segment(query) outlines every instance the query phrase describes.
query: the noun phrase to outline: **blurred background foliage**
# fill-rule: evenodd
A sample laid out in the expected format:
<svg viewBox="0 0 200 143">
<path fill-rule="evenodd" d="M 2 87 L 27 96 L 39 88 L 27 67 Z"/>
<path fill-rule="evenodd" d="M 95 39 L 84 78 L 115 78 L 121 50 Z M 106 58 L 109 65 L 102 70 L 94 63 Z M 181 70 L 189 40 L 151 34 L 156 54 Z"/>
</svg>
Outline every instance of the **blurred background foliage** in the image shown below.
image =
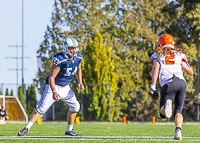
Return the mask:
<svg viewBox="0 0 200 143">
<path fill-rule="evenodd" d="M 175 39 L 177 46 L 188 50 L 187 60 L 193 66 L 194 72 L 194 76 L 188 76 L 184 71 L 184 75 L 187 81 L 187 91 L 186 98 L 189 99 L 185 104 L 184 108 L 185 120 L 196 120 L 196 102 L 198 98 L 197 89 L 197 49 L 200 45 L 200 1 L 196 0 L 117 0 L 55 0 L 51 21 L 52 25 L 48 25 L 43 40 L 37 53 L 42 57 L 44 72 L 38 71 L 37 77 L 34 80 L 39 87 L 40 93 L 43 93 L 45 84 L 44 81 L 50 70 L 52 57 L 57 53 L 62 51 L 62 44 L 66 37 L 74 37 L 79 43 L 81 51 L 80 52 L 83 56 L 82 66 L 83 74 L 83 81 L 86 88 L 84 92 L 84 101 L 89 102 L 84 107 L 84 120 L 117 121 L 122 120 L 122 116 L 126 115 L 128 120 L 141 120 L 139 121 L 151 120 L 152 116 L 159 117 L 159 94 L 152 96 L 149 94 L 148 89 L 151 82 L 151 74 L 152 66 L 149 61 L 149 55 L 154 52 L 156 41 L 160 35 L 167 33 L 172 35 Z M 72 84 L 71 86 L 78 98 L 80 91 L 76 88 L 77 84 Z M 157 81 L 158 92 L 160 90 L 160 86 Z M 190 114 L 192 108 L 195 114 Z M 71 82 L 75 83 L 76 78 Z M 138 115 L 134 114 L 137 110 Z"/>
</svg>

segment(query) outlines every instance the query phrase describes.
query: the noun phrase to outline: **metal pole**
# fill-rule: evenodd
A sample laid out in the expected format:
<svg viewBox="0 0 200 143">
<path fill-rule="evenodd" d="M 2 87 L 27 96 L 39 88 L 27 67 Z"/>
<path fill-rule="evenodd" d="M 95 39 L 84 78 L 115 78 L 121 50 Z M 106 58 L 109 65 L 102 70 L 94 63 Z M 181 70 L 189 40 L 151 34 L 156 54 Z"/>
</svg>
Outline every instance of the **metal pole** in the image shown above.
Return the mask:
<svg viewBox="0 0 200 143">
<path fill-rule="evenodd" d="M 19 57 L 18 56 L 18 42 L 17 44 L 17 92 L 16 96 L 18 97 L 18 72 L 19 74 L 18 61 Z"/>
<path fill-rule="evenodd" d="M 24 87 L 23 90 L 24 88 L 24 107 L 26 111 L 26 91 L 25 87 L 24 82 L 24 1 L 22 0 L 22 87 Z"/>
<path fill-rule="evenodd" d="M 53 103 L 52 110 L 52 119 L 55 120 L 55 107 Z"/>
<path fill-rule="evenodd" d="M 199 46 L 196 48 L 198 48 L 197 59 L 198 59 L 197 72 L 197 120 L 199 120 Z"/>
<path fill-rule="evenodd" d="M 138 103 L 137 96 L 138 92 L 136 90 L 136 112 L 135 114 L 136 118 L 136 122 L 137 120 L 137 101 Z"/>
<path fill-rule="evenodd" d="M 109 89 L 108 92 L 108 121 L 110 121 L 110 84 L 108 84 Z"/>
<path fill-rule="evenodd" d="M 83 121 L 83 92 L 81 92 L 81 121 Z"/>
<path fill-rule="evenodd" d="M 23 0 L 22 1 L 22 87 L 24 84 L 24 10 L 23 12 L 24 7 Z"/>
</svg>

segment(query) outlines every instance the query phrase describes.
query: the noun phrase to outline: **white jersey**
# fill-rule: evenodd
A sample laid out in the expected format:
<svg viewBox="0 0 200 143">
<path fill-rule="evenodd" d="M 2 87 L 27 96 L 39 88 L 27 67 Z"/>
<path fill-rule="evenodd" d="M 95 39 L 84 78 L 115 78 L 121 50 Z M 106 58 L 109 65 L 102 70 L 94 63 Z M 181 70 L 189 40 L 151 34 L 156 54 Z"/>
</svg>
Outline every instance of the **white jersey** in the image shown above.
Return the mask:
<svg viewBox="0 0 200 143">
<path fill-rule="evenodd" d="M 154 60 L 157 59 L 160 65 L 159 76 L 159 82 L 161 86 L 161 87 L 165 84 L 171 81 L 172 81 L 173 74 L 181 79 L 185 80 L 183 75 L 181 63 L 182 61 L 187 62 L 186 55 L 177 51 L 171 51 L 173 52 L 169 55 L 162 55 L 159 57 L 157 57 L 157 53 L 155 52 L 151 57 L 151 62 L 153 63 Z"/>
</svg>

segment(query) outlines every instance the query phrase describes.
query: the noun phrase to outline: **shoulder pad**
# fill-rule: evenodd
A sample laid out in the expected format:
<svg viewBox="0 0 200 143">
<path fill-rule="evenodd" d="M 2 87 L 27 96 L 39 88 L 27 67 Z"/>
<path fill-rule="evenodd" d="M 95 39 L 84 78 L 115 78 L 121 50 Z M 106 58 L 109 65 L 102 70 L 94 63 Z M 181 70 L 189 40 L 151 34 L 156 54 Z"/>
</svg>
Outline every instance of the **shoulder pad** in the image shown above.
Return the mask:
<svg viewBox="0 0 200 143">
<path fill-rule="evenodd" d="M 59 65 L 65 58 L 65 54 L 64 56 L 63 52 L 55 54 L 52 60 L 52 61 L 55 65 Z"/>
<path fill-rule="evenodd" d="M 77 55 L 77 58 L 82 59 L 83 58 L 81 54 L 79 52 Z"/>
</svg>

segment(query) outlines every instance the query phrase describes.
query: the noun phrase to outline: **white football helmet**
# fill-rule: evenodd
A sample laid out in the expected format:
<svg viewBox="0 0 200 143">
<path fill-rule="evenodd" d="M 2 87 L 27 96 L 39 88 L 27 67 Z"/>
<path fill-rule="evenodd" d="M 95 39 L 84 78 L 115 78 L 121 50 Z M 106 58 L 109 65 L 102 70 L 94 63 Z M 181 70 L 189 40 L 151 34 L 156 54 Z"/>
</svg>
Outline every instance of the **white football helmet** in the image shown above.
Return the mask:
<svg viewBox="0 0 200 143">
<path fill-rule="evenodd" d="M 78 42 L 73 38 L 67 38 L 63 43 L 63 49 L 64 53 L 70 55 L 68 56 L 73 57 L 77 56 L 78 51 L 79 53 L 79 49 Z M 77 51 L 73 54 L 70 52 L 68 48 L 70 47 L 77 47 L 76 50 Z"/>
</svg>

